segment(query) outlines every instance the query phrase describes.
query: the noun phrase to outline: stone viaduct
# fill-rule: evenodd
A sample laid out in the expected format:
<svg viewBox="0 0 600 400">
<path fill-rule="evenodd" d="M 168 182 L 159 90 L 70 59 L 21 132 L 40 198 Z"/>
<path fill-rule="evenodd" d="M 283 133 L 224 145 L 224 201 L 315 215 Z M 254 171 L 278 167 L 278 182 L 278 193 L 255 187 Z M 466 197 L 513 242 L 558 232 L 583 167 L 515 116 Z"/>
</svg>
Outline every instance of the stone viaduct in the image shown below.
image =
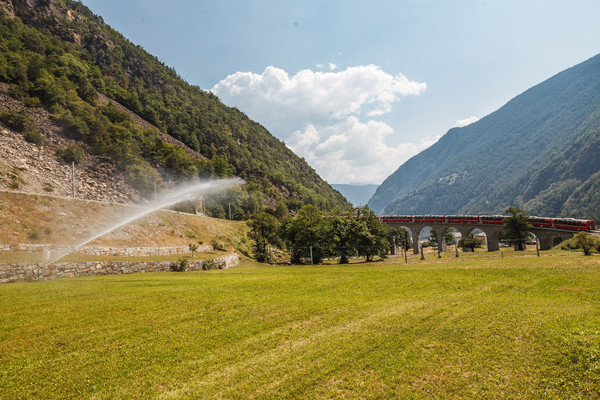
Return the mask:
<svg viewBox="0 0 600 400">
<path fill-rule="evenodd" d="M 487 238 L 487 247 L 488 251 L 499 251 L 499 242 L 498 237 L 503 228 L 503 223 L 488 224 L 479 222 L 478 223 L 442 222 L 414 222 L 417 218 L 412 218 L 413 221 L 394 222 L 384 216 L 379 219 L 392 227 L 405 227 L 410 230 L 412 237 L 414 254 L 418 254 L 420 250 L 419 236 L 423 228 L 428 227 L 435 229 L 437 237 L 438 249 L 441 253 L 446 250 L 446 244 L 444 240 L 444 235 L 447 229 L 454 228 L 464 237 L 471 233 L 474 229 L 479 229 L 484 232 Z M 540 245 L 540 250 L 548 250 L 553 247 L 555 239 L 558 238 L 565 240 L 573 236 L 577 231 L 544 227 L 534 227 L 529 230 L 538 238 Z"/>
</svg>

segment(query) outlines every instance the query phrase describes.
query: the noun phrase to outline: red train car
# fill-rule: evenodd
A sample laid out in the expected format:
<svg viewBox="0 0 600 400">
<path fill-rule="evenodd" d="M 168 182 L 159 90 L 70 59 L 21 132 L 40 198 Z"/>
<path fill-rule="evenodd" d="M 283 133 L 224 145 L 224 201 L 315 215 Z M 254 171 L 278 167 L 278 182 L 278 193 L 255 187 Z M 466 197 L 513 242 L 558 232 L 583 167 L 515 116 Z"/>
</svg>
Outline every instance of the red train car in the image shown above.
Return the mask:
<svg viewBox="0 0 600 400">
<path fill-rule="evenodd" d="M 445 222 L 445 216 L 441 215 L 417 215 L 419 216 L 414 216 L 414 222 L 434 222 L 441 223 Z"/>
<path fill-rule="evenodd" d="M 398 223 L 409 222 L 413 222 L 413 216 L 403 215 L 387 215 L 385 216 L 380 216 L 379 219 L 381 222 Z"/>
<path fill-rule="evenodd" d="M 503 225 L 505 216 L 501 215 L 493 215 L 491 216 L 481 216 L 481 222 L 484 224 Z"/>
<path fill-rule="evenodd" d="M 480 222 L 480 218 L 479 216 L 467 215 L 452 215 L 450 216 L 446 216 L 446 222 L 449 223 L 478 223 Z"/>
<path fill-rule="evenodd" d="M 552 227 L 559 229 L 564 229 L 578 231 L 586 231 L 595 230 L 595 224 L 593 220 L 583 220 L 567 218 L 556 218 L 552 220 Z"/>
<path fill-rule="evenodd" d="M 532 216 L 528 218 L 528 223 L 534 227 L 552 227 L 552 219 L 543 217 Z"/>
</svg>

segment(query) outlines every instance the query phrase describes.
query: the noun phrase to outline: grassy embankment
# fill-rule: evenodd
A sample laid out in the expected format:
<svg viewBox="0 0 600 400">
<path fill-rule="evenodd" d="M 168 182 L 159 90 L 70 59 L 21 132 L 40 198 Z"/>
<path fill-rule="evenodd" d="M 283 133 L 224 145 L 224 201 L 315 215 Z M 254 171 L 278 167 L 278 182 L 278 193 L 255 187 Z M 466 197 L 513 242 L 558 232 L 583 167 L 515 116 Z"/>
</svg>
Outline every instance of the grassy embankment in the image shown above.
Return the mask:
<svg viewBox="0 0 600 400">
<path fill-rule="evenodd" d="M 422 261 L 413 256 L 406 266 L 400 258 L 368 264 L 285 267 L 268 267 L 248 262 L 230 270 L 181 273 L 161 273 L 64 279 L 42 282 L 0 285 L 0 398 L 14 399 L 219 398 L 596 398 L 600 397 L 600 258 L 573 253 L 552 251 L 537 259 L 532 251 L 522 258 L 506 251 L 503 259 L 496 253 L 479 253 Z"/>
<path fill-rule="evenodd" d="M 65 246 L 73 246 L 85 239 L 109 227 L 118 221 L 138 211 L 139 207 L 129 205 L 107 204 L 47 196 L 0 192 L 0 244 L 29 243 L 38 243 Z M 248 228 L 244 221 L 231 221 L 164 211 L 159 211 L 114 231 L 90 243 L 91 246 L 134 247 L 178 246 L 187 246 L 191 243 L 209 245 L 214 241 L 228 250 L 246 254 L 251 253 L 251 242 L 246 235 Z M 44 258 L 44 254 L 26 253 L 0 253 L 0 263 L 13 262 L 41 262 Z M 70 261 L 111 261 L 107 258 L 71 257 Z M 195 258 L 201 256 L 195 253 Z"/>
</svg>

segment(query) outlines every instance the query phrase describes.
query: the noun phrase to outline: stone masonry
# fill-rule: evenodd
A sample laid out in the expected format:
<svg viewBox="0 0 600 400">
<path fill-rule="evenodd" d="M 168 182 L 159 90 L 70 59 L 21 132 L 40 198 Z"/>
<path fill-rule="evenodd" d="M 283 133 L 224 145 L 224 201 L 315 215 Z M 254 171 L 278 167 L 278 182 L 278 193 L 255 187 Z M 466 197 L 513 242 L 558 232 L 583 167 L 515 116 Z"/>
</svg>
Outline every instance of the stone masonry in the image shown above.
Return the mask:
<svg viewBox="0 0 600 400">
<path fill-rule="evenodd" d="M 84 246 L 72 252 L 76 254 L 115 256 L 135 256 L 139 257 L 180 254 L 185 254 L 190 252 L 189 246 L 169 247 L 129 247 L 123 248 L 119 247 L 99 246 Z M 7 252 L 11 251 L 28 252 L 61 251 L 68 251 L 73 250 L 65 246 L 58 246 L 46 244 L 17 243 L 19 244 L 0 244 L 0 252 Z M 198 246 L 197 252 L 206 252 L 213 251 L 213 247 L 209 245 Z"/>
<path fill-rule="evenodd" d="M 56 263 L 46 265 L 23 263 L 0 265 L 0 283 L 32 281 L 39 281 L 67 277 L 82 277 L 115 274 L 123 274 L 153 272 L 162 272 L 171 270 L 172 261 L 149 261 L 147 262 L 78 262 Z M 226 269 L 235 266 L 239 263 L 239 257 L 236 253 L 211 260 L 189 260 L 185 271 L 196 271 L 206 269 L 209 265 L 214 269 Z"/>
</svg>

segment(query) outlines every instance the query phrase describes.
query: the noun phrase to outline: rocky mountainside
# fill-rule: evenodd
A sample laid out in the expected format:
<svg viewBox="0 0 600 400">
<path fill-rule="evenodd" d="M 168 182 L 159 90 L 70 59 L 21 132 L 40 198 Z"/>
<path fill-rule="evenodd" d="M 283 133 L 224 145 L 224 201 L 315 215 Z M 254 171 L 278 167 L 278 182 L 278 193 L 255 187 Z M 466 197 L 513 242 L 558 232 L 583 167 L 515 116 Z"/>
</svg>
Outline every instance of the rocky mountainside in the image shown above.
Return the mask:
<svg viewBox="0 0 600 400">
<path fill-rule="evenodd" d="M 249 183 L 228 199 L 234 218 L 246 218 L 255 211 L 280 206 L 293 212 L 308 203 L 325 210 L 349 205 L 342 195 L 320 178 L 312 168 L 260 125 L 236 109 L 225 106 L 216 96 L 189 84 L 179 77 L 176 72 L 116 32 L 79 2 L 68 0 L 0 0 L 0 81 L 10 85 L 7 94 L 32 109 L 44 108 L 57 129 L 47 135 L 44 129 L 25 133 L 40 146 L 46 136 L 53 137 L 53 132 L 85 149 L 86 160 L 96 157 L 110 161 L 122 174 L 123 180 L 143 196 L 151 196 L 154 182 L 161 184 L 193 178 L 239 176 Z M 215 216 L 224 216 L 225 210 L 222 204 L 215 201 L 207 211 Z M 5 119 L 20 117 L 10 114 Z"/>
<path fill-rule="evenodd" d="M 598 155 L 600 148 L 600 54 L 588 60 L 562 72 L 519 95 L 495 112 L 466 127 L 450 129 L 437 143 L 409 160 L 383 182 L 369 202 L 370 207 L 380 213 L 410 214 L 415 213 L 502 213 L 511 205 L 519 206 L 529 214 L 600 219 L 600 159 Z"/>
<path fill-rule="evenodd" d="M 42 108 L 28 108 L 20 101 L 13 98 L 8 94 L 8 85 L 0 83 L 0 109 L 17 110 L 25 110 L 37 128 L 42 131 L 47 139 L 46 144 L 40 147 L 24 140 L 23 135 L 10 129 L 0 122 L 0 190 L 20 191 L 26 193 L 35 194 L 39 193 L 60 196 L 71 197 L 73 193 L 73 174 L 72 165 L 60 161 L 55 154 L 56 149 L 65 147 L 74 142 L 60 134 L 60 128 L 53 122 L 49 113 Z M 122 202 L 140 201 L 140 194 L 126 183 L 124 175 L 111 160 L 101 156 L 86 154 L 84 162 L 75 168 L 75 193 L 77 198 L 83 199 L 124 203 Z"/>
</svg>

